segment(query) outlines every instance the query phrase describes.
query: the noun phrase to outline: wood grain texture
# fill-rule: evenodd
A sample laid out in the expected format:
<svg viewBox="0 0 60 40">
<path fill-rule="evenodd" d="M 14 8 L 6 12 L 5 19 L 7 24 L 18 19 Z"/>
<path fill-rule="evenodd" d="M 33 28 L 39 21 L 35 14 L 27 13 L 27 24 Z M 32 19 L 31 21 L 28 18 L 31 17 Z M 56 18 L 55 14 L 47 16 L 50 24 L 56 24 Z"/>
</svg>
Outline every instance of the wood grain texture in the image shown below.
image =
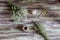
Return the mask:
<svg viewBox="0 0 60 40">
<path fill-rule="evenodd" d="M 0 40 L 43 40 L 43 38 L 35 33 L 33 32 L 33 33 L 26 33 L 26 32 L 23 32 L 16 29 L 15 27 L 16 25 L 15 24 L 12 24 L 10 17 L 11 17 L 11 12 L 8 6 L 8 4 L 7 4 L 7 0 L 0 0 Z M 47 20 L 54 20 L 57 19 L 57 18 L 50 18 L 48 17 L 48 18 L 45 17 L 41 17 L 41 18 L 29 18 L 24 20 L 34 20 L 34 21 L 40 21 L 41 20 L 43 21 L 42 19 L 44 19 L 45 20 L 45 22 L 47 22 L 47 24 L 48 26 L 45 25 L 46 23 L 44 24 L 49 37 L 51 40 L 60 40 L 60 24 L 58 24 L 57 25 L 56 24 L 54 25 L 54 24 L 52 24 L 50 21 L 51 25 L 53 25 L 53 26 L 49 26 L 50 24 L 48 24 L 49 23 L 49 21 L 47 21 Z M 20 1 L 18 5 L 23 5 L 23 6 L 30 6 L 30 8 L 38 8 L 38 5 L 40 7 L 40 5 L 45 7 L 49 7 L 48 4 L 45 4 L 45 3 L 26 3 L 25 4 L 20 2 Z M 49 4 L 51 6 L 51 4 Z M 59 19 L 60 17 L 58 18 Z M 46 20 L 46 19 L 48 19 Z M 55 5 L 55 4 L 54 5 Z M 60 4 L 59 5 L 60 5 Z M 57 6 L 57 5 L 56 5 Z M 55 11 L 56 11 L 56 10 Z M 29 15 L 28 15 L 29 16 Z M 31 15 L 32 16 L 32 15 Z M 34 16 L 33 16 L 34 17 Z"/>
</svg>

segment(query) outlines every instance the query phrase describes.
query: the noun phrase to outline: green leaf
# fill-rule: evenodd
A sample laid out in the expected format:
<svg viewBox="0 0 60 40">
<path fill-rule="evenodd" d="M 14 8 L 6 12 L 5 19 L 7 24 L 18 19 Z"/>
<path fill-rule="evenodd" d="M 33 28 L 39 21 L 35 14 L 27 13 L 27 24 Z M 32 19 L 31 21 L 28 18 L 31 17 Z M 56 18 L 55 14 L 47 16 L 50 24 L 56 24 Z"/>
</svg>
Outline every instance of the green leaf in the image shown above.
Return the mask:
<svg viewBox="0 0 60 40">
<path fill-rule="evenodd" d="M 34 27 L 38 30 L 35 30 L 36 32 L 37 33 L 43 37 L 44 39 L 45 40 L 49 40 L 49 39 L 46 32 L 44 27 L 41 23 L 37 22 L 32 23 L 34 24 Z"/>
</svg>

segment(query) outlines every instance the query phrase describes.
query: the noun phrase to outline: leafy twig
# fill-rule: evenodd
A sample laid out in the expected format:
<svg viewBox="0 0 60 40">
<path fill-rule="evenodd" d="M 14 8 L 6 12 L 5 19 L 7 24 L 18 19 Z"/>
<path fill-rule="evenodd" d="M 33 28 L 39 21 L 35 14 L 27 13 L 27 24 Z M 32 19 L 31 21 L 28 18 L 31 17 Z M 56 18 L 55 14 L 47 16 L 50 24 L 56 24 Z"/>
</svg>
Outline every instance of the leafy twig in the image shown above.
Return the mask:
<svg viewBox="0 0 60 40">
<path fill-rule="evenodd" d="M 11 9 L 13 19 L 16 21 L 17 19 L 22 17 L 23 15 L 22 11 L 22 7 L 21 6 L 19 7 L 16 5 L 10 0 L 8 0 L 8 4 Z"/>
<path fill-rule="evenodd" d="M 42 24 L 38 22 L 33 22 L 34 26 L 36 29 L 35 28 L 36 33 L 37 33 L 43 37 L 44 39 L 45 40 L 49 40 L 49 39 L 45 30 Z"/>
</svg>

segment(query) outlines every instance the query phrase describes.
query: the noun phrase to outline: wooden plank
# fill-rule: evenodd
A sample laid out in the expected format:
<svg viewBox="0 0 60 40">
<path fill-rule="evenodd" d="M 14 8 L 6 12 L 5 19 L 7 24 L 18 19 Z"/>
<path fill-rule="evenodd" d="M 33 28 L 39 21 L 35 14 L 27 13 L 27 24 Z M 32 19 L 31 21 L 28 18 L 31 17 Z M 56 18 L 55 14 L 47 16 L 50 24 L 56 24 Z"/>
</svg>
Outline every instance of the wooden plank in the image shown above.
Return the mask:
<svg viewBox="0 0 60 40">
<path fill-rule="evenodd" d="M 7 7 L 9 5 L 6 3 L 0 3 L 0 7 Z"/>
<path fill-rule="evenodd" d="M 11 14 L 0 14 L 0 18 L 10 18 L 11 16 Z"/>
<path fill-rule="evenodd" d="M 12 20 L 9 18 L 0 18 L 0 20 Z"/>
<path fill-rule="evenodd" d="M 10 7 L 0 7 L 0 10 L 10 9 Z"/>
<path fill-rule="evenodd" d="M 8 3 L 8 0 L 0 0 L 0 3 Z M 15 0 L 11 0 L 13 1 Z"/>
<path fill-rule="evenodd" d="M 0 10 L 0 13 L 3 12 L 1 13 L 6 12 L 4 13 L 8 12 L 12 12 L 8 10 Z"/>
<path fill-rule="evenodd" d="M 12 14 L 12 13 L 8 11 L 9 12 L 0 12 L 0 14 Z"/>
</svg>

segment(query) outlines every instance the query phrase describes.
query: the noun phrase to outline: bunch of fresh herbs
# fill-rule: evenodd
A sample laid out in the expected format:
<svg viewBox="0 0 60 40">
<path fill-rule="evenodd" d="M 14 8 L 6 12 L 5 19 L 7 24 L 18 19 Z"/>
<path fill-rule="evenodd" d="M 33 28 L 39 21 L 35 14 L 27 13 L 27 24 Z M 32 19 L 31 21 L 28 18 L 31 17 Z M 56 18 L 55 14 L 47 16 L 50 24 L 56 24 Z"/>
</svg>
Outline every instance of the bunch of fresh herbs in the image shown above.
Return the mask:
<svg viewBox="0 0 60 40">
<path fill-rule="evenodd" d="M 21 6 L 19 7 L 16 5 L 10 0 L 8 2 L 9 7 L 11 8 L 12 16 L 15 21 L 19 19 L 17 18 L 21 18 L 23 15 L 23 11 L 22 13 L 23 10 Z M 44 39 L 45 40 L 49 40 L 49 39 L 46 32 L 45 32 L 44 28 L 42 24 L 38 22 L 33 22 L 34 26 L 37 30 L 35 30 L 35 32 L 42 36 Z M 31 2 L 31 1 L 30 0 L 30 2 Z"/>
</svg>

